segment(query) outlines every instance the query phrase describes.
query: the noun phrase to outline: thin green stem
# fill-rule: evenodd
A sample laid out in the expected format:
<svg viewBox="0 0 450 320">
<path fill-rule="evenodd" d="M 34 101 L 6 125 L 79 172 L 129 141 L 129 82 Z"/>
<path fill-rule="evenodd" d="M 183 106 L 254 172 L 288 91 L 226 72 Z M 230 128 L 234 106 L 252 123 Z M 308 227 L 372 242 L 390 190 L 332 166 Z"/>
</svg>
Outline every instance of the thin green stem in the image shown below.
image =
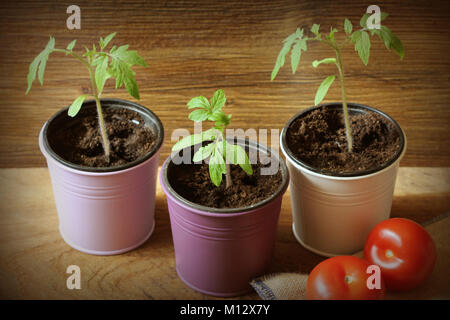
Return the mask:
<svg viewBox="0 0 450 320">
<path fill-rule="evenodd" d="M 79 55 L 71 51 L 62 49 L 52 49 L 56 52 L 61 52 L 67 54 L 69 54 L 78 60 L 87 67 L 89 72 L 93 94 L 92 94 L 95 100 L 99 123 L 99 126 L 102 139 L 102 143 L 105 155 L 106 162 L 109 163 L 110 159 L 110 144 L 109 139 L 107 133 L 106 127 L 100 101 L 100 95 L 97 88 L 95 80 L 95 74 L 91 65 L 84 59 Z"/>
<path fill-rule="evenodd" d="M 342 60 L 339 47 L 335 49 L 336 53 L 336 57 L 337 59 L 336 63 L 339 73 L 339 77 L 341 84 L 342 103 L 343 107 L 345 127 L 347 142 L 348 147 L 348 151 L 351 153 L 353 149 L 353 142 L 349 117 L 347 104 L 345 84 L 344 76 L 344 72 Z"/>
<path fill-rule="evenodd" d="M 91 86 L 92 84 L 94 98 L 96 102 L 97 113 L 98 113 L 99 126 L 102 139 L 103 148 L 104 148 L 106 162 L 109 163 L 110 157 L 110 144 L 104 119 L 100 101 L 97 87 L 95 81 L 95 75 L 91 67 L 89 70 L 91 81 Z"/>
<path fill-rule="evenodd" d="M 229 163 L 226 163 L 226 188 L 228 188 L 232 186 L 231 170 L 230 165 Z"/>
</svg>

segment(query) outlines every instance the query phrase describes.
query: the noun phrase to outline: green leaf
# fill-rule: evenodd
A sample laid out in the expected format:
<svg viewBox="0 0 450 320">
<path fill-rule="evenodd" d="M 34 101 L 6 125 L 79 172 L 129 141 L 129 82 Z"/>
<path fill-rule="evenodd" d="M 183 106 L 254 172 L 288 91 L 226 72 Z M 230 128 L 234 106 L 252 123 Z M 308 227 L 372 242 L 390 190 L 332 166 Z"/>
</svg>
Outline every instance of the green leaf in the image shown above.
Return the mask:
<svg viewBox="0 0 450 320">
<path fill-rule="evenodd" d="M 183 138 L 176 143 L 172 148 L 173 152 L 181 150 L 187 147 L 201 143 L 205 141 L 213 141 L 217 135 L 217 133 L 216 129 L 210 129 L 198 134 L 194 134 Z"/>
<path fill-rule="evenodd" d="M 384 43 L 387 49 L 392 49 L 399 55 L 402 60 L 404 56 L 404 49 L 402 44 L 399 38 L 394 34 L 392 32 L 389 28 L 385 26 L 381 26 L 381 29 L 376 31 L 376 33 Z"/>
<path fill-rule="evenodd" d="M 209 171 L 211 180 L 217 187 L 221 185 L 222 179 L 222 175 L 226 173 L 226 167 L 225 162 L 222 155 L 217 148 L 212 152 L 209 162 Z"/>
<path fill-rule="evenodd" d="M 353 34 L 355 37 L 352 36 L 352 40 L 355 44 L 355 51 L 357 51 L 361 59 L 365 65 L 367 65 L 369 60 L 371 42 L 370 44 L 370 38 L 367 32 L 363 31 L 359 31 L 361 32 L 356 32 Z"/>
<path fill-rule="evenodd" d="M 315 100 L 315 105 L 317 105 L 323 100 L 327 93 L 329 88 L 334 81 L 335 80 L 335 76 L 333 75 L 331 76 L 329 76 L 323 80 L 316 93 Z"/>
<path fill-rule="evenodd" d="M 211 100 L 211 105 L 213 113 L 214 112 L 219 110 L 225 105 L 226 101 L 226 97 L 224 92 L 221 88 L 214 93 L 214 94 Z"/>
<path fill-rule="evenodd" d="M 134 77 L 134 73 L 133 71 L 130 75 L 124 78 L 124 83 L 128 93 L 133 97 L 138 100 L 140 100 L 140 97 L 137 83 Z"/>
<path fill-rule="evenodd" d="M 319 32 L 320 24 L 313 24 L 313 26 L 311 28 L 311 32 L 317 36 L 318 36 Z"/>
<path fill-rule="evenodd" d="M 299 64 L 301 56 L 301 50 L 306 51 L 307 49 L 306 40 L 304 39 L 298 39 L 292 48 L 291 55 L 291 66 L 293 74 L 295 74 Z"/>
<path fill-rule="evenodd" d="M 188 108 L 188 109 L 199 108 L 210 109 L 210 104 L 207 98 L 203 96 L 200 96 L 192 98 L 187 104 Z"/>
<path fill-rule="evenodd" d="M 71 105 L 68 110 L 68 115 L 71 117 L 73 117 L 79 112 L 84 101 L 87 96 L 88 95 L 80 95 L 79 97 L 75 99 Z"/>
<path fill-rule="evenodd" d="M 367 20 L 370 16 L 370 15 L 366 13 L 367 14 L 364 14 L 360 20 L 360 26 L 363 28 L 367 28 Z"/>
<path fill-rule="evenodd" d="M 194 154 L 193 159 L 194 162 L 198 162 L 203 160 L 210 156 L 212 152 L 216 146 L 216 143 L 209 143 L 208 145 L 204 146 L 203 146 Z"/>
<path fill-rule="evenodd" d="M 120 88 L 123 84 L 130 95 L 139 100 L 140 98 L 137 84 L 134 75 L 135 73 L 131 70 L 130 65 L 123 61 L 117 58 L 117 55 L 113 55 L 113 59 L 111 61 L 110 66 L 107 71 L 111 76 L 115 77 L 116 81 L 116 88 Z M 119 49 L 127 47 L 129 46 L 123 46 L 116 50 L 116 53 L 118 50 L 120 55 Z"/>
<path fill-rule="evenodd" d="M 33 82 L 36 78 L 36 74 L 39 66 L 39 70 L 38 77 L 42 86 L 43 82 L 43 78 L 47 60 L 50 53 L 54 50 L 55 40 L 51 35 L 50 39 L 43 51 L 38 54 L 32 62 L 29 67 L 29 71 L 27 77 L 27 81 L 28 87 L 27 85 L 26 95 L 30 91 Z"/>
<path fill-rule="evenodd" d="M 209 115 L 208 120 L 215 121 L 216 126 L 223 127 L 225 127 L 229 125 L 231 117 L 231 115 L 227 115 L 221 110 L 215 112 L 214 113 Z"/>
<path fill-rule="evenodd" d="M 249 175 L 253 175 L 253 170 L 249 159 L 247 154 L 244 149 L 239 145 L 234 145 L 227 142 L 226 143 L 226 150 L 225 157 L 228 162 L 233 164 L 238 165 Z"/>
<path fill-rule="evenodd" d="M 27 95 L 30 90 L 32 85 L 32 83 L 36 77 L 36 75 L 37 69 L 41 59 L 41 53 L 31 62 L 29 66 L 29 70 L 27 78 L 28 86 L 26 92 Z"/>
<path fill-rule="evenodd" d="M 72 51 L 72 50 L 74 47 L 77 40 L 74 40 L 70 42 L 66 48 L 67 50 Z"/>
<path fill-rule="evenodd" d="M 210 115 L 210 114 L 209 110 L 203 109 L 196 109 L 189 114 L 189 119 L 193 121 L 200 122 L 206 120 L 207 120 Z"/>
<path fill-rule="evenodd" d="M 108 45 L 111 40 L 115 37 L 116 33 L 116 32 L 109 34 L 104 40 L 103 38 L 103 43 L 102 43 L 103 45 L 102 50 Z"/>
<path fill-rule="evenodd" d="M 327 64 L 331 64 L 332 63 L 336 64 L 336 59 L 334 58 L 326 58 L 324 59 L 323 59 L 319 61 L 317 60 L 313 61 L 312 65 L 316 68 L 319 65 L 323 63 Z"/>
<path fill-rule="evenodd" d="M 125 52 L 120 55 L 120 59 L 121 59 L 131 65 L 137 65 L 141 66 L 146 67 L 148 66 L 144 59 L 134 50 L 130 50 Z"/>
<path fill-rule="evenodd" d="M 284 43 L 282 48 L 279 53 L 273 70 L 272 69 L 271 77 L 271 81 L 273 81 L 278 73 L 280 69 L 284 64 L 285 62 L 285 58 L 286 54 L 290 51 L 291 47 L 295 40 L 301 32 L 301 31 L 297 32 L 296 30 L 296 32 L 288 36 L 283 42 Z"/>
<path fill-rule="evenodd" d="M 339 31 L 336 28 L 330 27 L 330 33 L 325 37 L 333 43 L 335 43 L 335 39 L 334 34 Z"/>
<path fill-rule="evenodd" d="M 345 19 L 344 22 L 344 30 L 347 35 L 350 35 L 352 31 L 353 27 L 351 22 L 349 21 L 351 20 Z"/>
<path fill-rule="evenodd" d="M 99 94 L 103 91 L 104 85 L 109 75 L 107 71 L 108 63 L 108 57 L 106 56 L 101 56 L 101 59 L 96 67 L 95 72 L 95 78 L 96 84 L 98 91 Z"/>
<path fill-rule="evenodd" d="M 44 55 L 41 59 L 38 70 L 38 79 L 41 85 L 43 85 L 43 81 L 46 64 L 49 56 L 49 52 L 48 54 Z"/>
</svg>

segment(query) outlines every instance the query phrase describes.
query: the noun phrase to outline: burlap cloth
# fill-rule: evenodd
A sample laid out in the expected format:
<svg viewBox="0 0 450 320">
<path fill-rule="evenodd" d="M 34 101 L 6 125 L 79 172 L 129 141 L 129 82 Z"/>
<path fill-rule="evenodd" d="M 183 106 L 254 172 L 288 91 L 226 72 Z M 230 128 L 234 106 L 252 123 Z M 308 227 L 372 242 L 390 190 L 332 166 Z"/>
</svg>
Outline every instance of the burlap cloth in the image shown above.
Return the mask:
<svg viewBox="0 0 450 320">
<path fill-rule="evenodd" d="M 436 245 L 437 251 L 437 261 L 432 274 L 424 283 L 415 289 L 407 292 L 386 292 L 386 299 L 450 299 L 450 248 L 449 244 L 450 238 L 450 213 L 446 213 L 424 224 L 425 227 L 432 237 Z M 305 299 L 305 293 L 308 274 L 302 273 L 276 273 L 257 278 L 250 282 L 251 285 L 262 299 L 267 300 L 300 300 Z M 359 252 L 354 255 L 363 258 L 363 253 Z"/>
</svg>

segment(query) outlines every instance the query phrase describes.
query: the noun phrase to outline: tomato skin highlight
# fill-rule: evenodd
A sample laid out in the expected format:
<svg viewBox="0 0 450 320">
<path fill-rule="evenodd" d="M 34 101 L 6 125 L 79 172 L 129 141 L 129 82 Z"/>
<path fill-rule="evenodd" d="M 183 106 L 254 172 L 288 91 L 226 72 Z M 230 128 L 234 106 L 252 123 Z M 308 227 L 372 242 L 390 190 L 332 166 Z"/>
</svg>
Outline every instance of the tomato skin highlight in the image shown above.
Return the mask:
<svg viewBox="0 0 450 320">
<path fill-rule="evenodd" d="M 308 277 L 306 289 L 306 298 L 316 300 L 363 300 L 384 299 L 385 287 L 382 277 L 381 280 L 381 289 L 371 289 L 367 288 L 367 279 L 371 275 L 367 273 L 367 269 L 370 265 L 367 261 L 353 256 L 338 256 L 322 261 L 313 269 Z"/>
<path fill-rule="evenodd" d="M 436 248 L 432 239 L 426 230 L 421 226 L 412 220 L 401 218 L 393 218 L 381 222 L 371 231 L 367 239 L 364 250 L 364 255 L 368 262 L 379 266 L 387 288 L 394 291 L 404 291 L 413 289 L 425 281 L 432 272 L 436 261 Z"/>
</svg>

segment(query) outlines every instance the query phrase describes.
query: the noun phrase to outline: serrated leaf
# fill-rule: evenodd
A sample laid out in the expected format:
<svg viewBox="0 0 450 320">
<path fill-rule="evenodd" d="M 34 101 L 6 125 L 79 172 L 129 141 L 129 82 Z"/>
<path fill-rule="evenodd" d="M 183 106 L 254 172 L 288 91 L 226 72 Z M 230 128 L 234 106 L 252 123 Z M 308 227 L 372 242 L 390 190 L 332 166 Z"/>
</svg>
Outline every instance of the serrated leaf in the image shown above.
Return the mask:
<svg viewBox="0 0 450 320">
<path fill-rule="evenodd" d="M 350 20 L 346 19 L 344 21 L 344 30 L 347 35 L 350 35 L 353 29 L 352 22 L 351 24 Z"/>
<path fill-rule="evenodd" d="M 128 93 L 133 97 L 138 100 L 140 100 L 140 97 L 137 83 L 134 77 L 134 71 L 131 75 L 124 78 L 124 83 Z"/>
<path fill-rule="evenodd" d="M 104 49 L 115 36 L 116 34 L 116 32 L 115 32 L 113 33 L 112 33 L 105 37 L 105 39 L 103 39 L 103 48 L 101 49 Z"/>
<path fill-rule="evenodd" d="M 55 39 L 50 35 L 50 39 L 43 51 L 40 52 L 29 65 L 29 71 L 27 77 L 27 81 L 28 87 L 27 85 L 26 95 L 30 91 L 33 82 L 36 78 L 36 74 L 39 66 L 39 73 L 38 75 L 41 86 L 43 83 L 43 78 L 47 60 L 49 55 L 54 48 L 55 43 Z M 43 66 L 42 64 L 43 61 Z"/>
<path fill-rule="evenodd" d="M 230 123 L 231 115 L 228 116 L 221 110 L 213 113 L 208 116 L 208 120 L 213 121 L 215 121 L 215 125 L 217 126 L 224 127 L 228 125 Z"/>
<path fill-rule="evenodd" d="M 319 65 L 323 63 L 326 64 L 336 63 L 336 59 L 334 58 L 326 58 L 324 59 L 323 59 L 319 61 L 317 60 L 313 61 L 312 65 L 316 68 Z"/>
<path fill-rule="evenodd" d="M 399 55 L 402 60 L 404 56 L 404 49 L 402 44 L 399 38 L 394 34 L 392 32 L 389 28 L 385 26 L 381 26 L 381 29 L 376 33 L 384 43 L 387 49 L 392 49 Z"/>
<path fill-rule="evenodd" d="M 360 26 L 363 28 L 367 28 L 367 21 L 370 16 L 370 15 L 366 13 L 367 14 L 364 14 L 360 20 Z"/>
<path fill-rule="evenodd" d="M 400 57 L 402 61 L 404 57 L 404 49 L 401 41 L 395 34 L 391 33 L 391 47 Z"/>
<path fill-rule="evenodd" d="M 210 109 L 210 104 L 207 98 L 203 96 L 200 96 L 192 98 L 187 104 L 188 108 L 188 109 L 199 108 Z"/>
<path fill-rule="evenodd" d="M 226 101 L 226 97 L 224 92 L 221 88 L 214 93 L 214 94 L 211 100 L 211 105 L 213 113 L 214 112 L 218 111 L 225 105 Z"/>
<path fill-rule="evenodd" d="M 271 77 L 271 81 L 273 81 L 278 73 L 280 69 L 284 64 L 285 62 L 285 58 L 286 54 L 290 51 L 292 45 L 297 37 L 297 35 L 298 34 L 294 33 L 290 35 L 282 42 L 284 43 L 282 48 L 279 53 L 273 70 L 272 69 Z"/>
<path fill-rule="evenodd" d="M 297 28 L 295 33 L 297 38 L 300 39 L 303 37 L 304 30 L 299 28 Z"/>
<path fill-rule="evenodd" d="M 198 134 L 194 134 L 183 138 L 176 143 L 172 148 L 172 152 L 178 151 L 190 146 L 195 145 L 201 143 L 205 141 L 212 141 L 216 138 L 217 133 L 216 129 L 210 129 Z"/>
<path fill-rule="evenodd" d="M 68 110 L 68 115 L 71 117 L 73 117 L 79 112 L 84 101 L 87 96 L 88 95 L 81 95 L 75 99 L 71 105 Z"/>
<path fill-rule="evenodd" d="M 331 40 L 334 44 L 335 39 L 334 34 L 339 31 L 335 28 L 334 27 L 330 27 L 330 32 L 327 36 L 327 39 Z"/>
<path fill-rule="evenodd" d="M 300 39 L 298 40 L 297 40 L 292 48 L 291 55 L 291 63 L 292 73 L 295 74 L 299 64 L 301 56 L 301 50 L 306 51 L 306 40 L 304 39 Z"/>
<path fill-rule="evenodd" d="M 367 32 L 363 31 L 361 31 L 355 39 L 355 51 L 357 51 L 361 59 L 365 65 L 367 65 L 369 60 L 371 43 L 370 42 L 370 38 Z M 353 37 L 352 40 L 353 42 Z"/>
<path fill-rule="evenodd" d="M 331 76 L 329 76 L 323 80 L 316 93 L 315 100 L 315 105 L 317 105 L 323 100 L 327 93 L 329 89 L 329 88 L 334 81 L 335 80 L 335 76 L 333 75 Z"/>
<path fill-rule="evenodd" d="M 66 48 L 67 50 L 71 51 L 74 47 L 76 43 L 77 40 L 74 40 L 70 42 Z"/>
<path fill-rule="evenodd" d="M 116 88 L 120 88 L 123 84 L 124 85 L 129 94 L 135 98 L 139 100 L 140 98 L 137 84 L 134 76 L 135 74 L 131 69 L 129 64 L 115 57 L 111 60 L 110 66 L 107 71 L 116 79 Z"/>
<path fill-rule="evenodd" d="M 34 60 L 30 63 L 29 68 L 29 70 L 27 78 L 28 86 L 26 92 L 27 95 L 30 90 L 32 85 L 32 83 L 36 77 L 36 75 L 37 69 L 41 59 L 41 54 L 34 58 Z"/>
<path fill-rule="evenodd" d="M 311 32 L 317 36 L 319 34 L 320 24 L 313 24 L 313 26 L 311 28 Z"/>
<path fill-rule="evenodd" d="M 217 187 L 221 185 L 222 180 L 222 176 L 226 173 L 226 167 L 225 162 L 221 153 L 216 148 L 212 153 L 209 162 L 209 171 L 211 180 Z"/>
<path fill-rule="evenodd" d="M 203 160 L 210 156 L 216 145 L 215 143 L 211 143 L 198 149 L 198 151 L 194 154 L 193 158 L 193 162 L 198 162 Z"/>
<path fill-rule="evenodd" d="M 134 50 L 128 50 L 130 51 L 126 51 L 121 54 L 120 55 L 120 59 L 131 65 L 137 65 L 141 66 L 146 67 L 148 66 L 144 59 Z"/>
<path fill-rule="evenodd" d="M 48 53 L 42 57 L 39 65 L 38 72 L 38 79 L 41 85 L 43 85 L 44 74 L 46 65 L 48 59 L 49 53 Z"/>
<path fill-rule="evenodd" d="M 189 114 L 188 118 L 193 121 L 200 122 L 206 120 L 207 120 L 210 115 L 210 114 L 209 110 L 203 109 L 196 109 Z"/>
<path fill-rule="evenodd" d="M 108 65 L 108 57 L 106 56 L 102 56 L 99 58 L 101 58 L 97 64 L 95 71 L 95 78 L 97 89 L 99 94 L 103 91 L 104 85 L 109 75 L 107 71 Z"/>
<path fill-rule="evenodd" d="M 239 165 L 248 175 L 252 175 L 253 174 L 253 170 L 249 159 L 247 154 L 244 149 L 239 145 L 234 145 L 227 142 L 226 143 L 226 147 L 225 159 L 230 163 L 231 163 L 235 165 Z"/>
</svg>

